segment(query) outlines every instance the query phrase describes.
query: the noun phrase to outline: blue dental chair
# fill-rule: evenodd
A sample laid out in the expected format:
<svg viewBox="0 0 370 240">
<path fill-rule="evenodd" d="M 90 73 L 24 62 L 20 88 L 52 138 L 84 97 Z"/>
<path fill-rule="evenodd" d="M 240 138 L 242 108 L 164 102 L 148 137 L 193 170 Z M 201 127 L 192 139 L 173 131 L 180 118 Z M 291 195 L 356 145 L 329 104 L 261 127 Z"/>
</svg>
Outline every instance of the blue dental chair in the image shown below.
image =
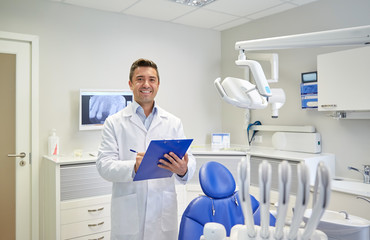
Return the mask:
<svg viewBox="0 0 370 240">
<path fill-rule="evenodd" d="M 232 227 L 237 224 L 244 224 L 244 216 L 239 201 L 238 193 L 235 189 L 236 185 L 234 178 L 228 169 L 218 162 L 207 162 L 200 168 L 199 175 L 200 184 L 205 196 L 200 196 L 191 201 L 184 212 L 181 220 L 178 240 L 198 240 L 203 233 L 204 225 L 208 222 L 216 222 L 224 225 L 228 236 Z M 255 225 L 259 225 L 260 221 L 259 202 L 250 194 Z M 270 225 L 274 226 L 276 220 L 274 216 L 270 214 Z"/>
</svg>

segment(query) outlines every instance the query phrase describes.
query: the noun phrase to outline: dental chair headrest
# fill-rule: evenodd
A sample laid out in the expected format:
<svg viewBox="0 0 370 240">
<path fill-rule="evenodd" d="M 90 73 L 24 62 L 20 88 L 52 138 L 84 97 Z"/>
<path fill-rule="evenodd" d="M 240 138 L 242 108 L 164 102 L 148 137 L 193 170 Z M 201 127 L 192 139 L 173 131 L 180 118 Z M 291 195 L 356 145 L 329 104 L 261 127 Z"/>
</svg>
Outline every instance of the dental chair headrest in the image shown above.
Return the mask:
<svg viewBox="0 0 370 240">
<path fill-rule="evenodd" d="M 201 187 L 204 193 L 209 197 L 216 199 L 225 198 L 231 196 L 235 191 L 236 186 L 235 181 L 232 175 L 228 169 L 220 163 L 211 161 L 206 163 L 200 168 L 199 173 L 199 179 Z"/>
</svg>

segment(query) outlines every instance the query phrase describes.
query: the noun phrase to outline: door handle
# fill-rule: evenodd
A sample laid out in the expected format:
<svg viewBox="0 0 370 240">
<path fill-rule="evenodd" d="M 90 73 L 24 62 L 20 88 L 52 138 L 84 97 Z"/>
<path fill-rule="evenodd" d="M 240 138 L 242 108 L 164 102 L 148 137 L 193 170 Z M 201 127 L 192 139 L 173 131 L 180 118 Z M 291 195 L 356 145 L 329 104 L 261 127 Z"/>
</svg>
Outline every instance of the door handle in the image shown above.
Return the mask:
<svg viewBox="0 0 370 240">
<path fill-rule="evenodd" d="M 8 157 L 18 157 L 22 158 L 26 157 L 26 153 L 22 152 L 19 154 L 8 154 Z"/>
</svg>

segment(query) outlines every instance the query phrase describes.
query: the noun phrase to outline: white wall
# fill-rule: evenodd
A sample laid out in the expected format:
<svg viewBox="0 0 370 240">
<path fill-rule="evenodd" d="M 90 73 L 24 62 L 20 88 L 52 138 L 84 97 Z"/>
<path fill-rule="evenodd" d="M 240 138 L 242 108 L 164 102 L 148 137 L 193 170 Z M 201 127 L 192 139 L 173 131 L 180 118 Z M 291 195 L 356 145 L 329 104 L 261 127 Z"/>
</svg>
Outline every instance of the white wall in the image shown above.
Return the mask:
<svg viewBox="0 0 370 240">
<path fill-rule="evenodd" d="M 46 153 L 48 132 L 52 128 L 56 128 L 61 139 L 61 154 L 71 154 L 73 149 L 81 148 L 87 151 L 95 151 L 100 142 L 100 131 L 78 131 L 78 93 L 80 88 L 127 88 L 128 70 L 131 63 L 139 57 L 151 58 L 158 63 L 162 82 L 157 100 L 161 106 L 183 119 L 186 136 L 195 138 L 195 144 L 209 143 L 209 133 L 221 130 L 221 102 L 213 85 L 213 80 L 220 75 L 220 65 L 223 76 L 242 76 L 242 71 L 233 65 L 238 53 L 233 49 L 236 41 L 363 25 L 370 24 L 370 2 L 366 0 L 322 0 L 222 32 L 221 37 L 218 32 L 155 21 L 60 4 L 44 0 L 1 0 L 0 5 L 0 30 L 38 35 L 40 40 L 40 154 Z M 270 87 L 281 87 L 285 89 L 288 101 L 281 110 L 279 119 L 270 119 L 270 110 L 252 111 L 252 121 L 261 120 L 263 124 L 300 125 L 314 125 L 323 137 L 323 151 L 336 154 L 338 175 L 360 179 L 360 174 L 347 171 L 347 165 L 358 167 L 365 163 L 369 163 L 370 120 L 336 120 L 326 117 L 325 113 L 300 109 L 299 86 L 301 72 L 316 70 L 316 55 L 337 49 L 312 48 L 306 49 L 278 51 L 280 60 L 280 81 Z M 243 125 L 244 110 L 222 103 L 222 130 L 231 133 L 233 143 L 245 143 L 246 135 Z"/>
<path fill-rule="evenodd" d="M 66 5 L 44 0 L 0 0 L 0 31 L 16 32 L 40 36 L 40 155 L 47 153 L 47 138 L 51 128 L 56 128 L 60 138 L 61 154 L 70 155 L 74 149 L 81 148 L 86 151 L 96 151 L 100 141 L 100 131 L 78 131 L 79 88 L 109 89 L 114 88 L 128 88 L 128 77 L 130 64 L 138 58 L 143 57 L 154 60 L 158 65 L 161 78 L 161 84 L 157 97 L 159 105 L 182 119 L 187 137 L 195 139 L 194 144 L 203 144 L 209 141 L 209 133 L 221 130 L 221 106 L 213 101 L 220 101 L 213 85 L 213 80 L 220 75 L 221 48 L 219 32 L 183 26 L 129 16 Z"/>
<path fill-rule="evenodd" d="M 286 93 L 287 102 L 279 112 L 279 119 L 272 119 L 270 109 L 252 111 L 252 122 L 259 120 L 264 124 L 268 125 L 313 125 L 322 136 L 322 151 L 336 154 L 336 167 L 337 175 L 352 178 L 363 179 L 358 172 L 349 172 L 346 167 L 350 165 L 361 169 L 363 164 L 370 164 L 370 120 L 337 120 L 327 117 L 327 113 L 301 109 L 300 96 L 300 80 L 302 72 L 316 71 L 316 55 L 322 53 L 345 49 L 337 47 L 335 48 L 320 48 L 296 49 L 273 51 L 279 53 L 279 64 L 280 78 L 278 83 L 270 84 L 272 88 L 283 88 Z M 316 2 L 269 17 L 265 18 L 222 32 L 222 77 L 230 76 L 243 77 L 243 72 L 235 66 L 234 62 L 237 58 L 238 52 L 234 50 L 234 45 L 237 41 L 287 35 L 357 26 L 370 24 L 370 0 L 321 0 Z M 246 132 L 243 128 L 244 110 L 223 103 L 223 131 L 231 132 L 232 143 L 246 143 Z M 349 79 L 348 86 L 353 88 L 356 79 Z M 263 136 L 265 142 L 269 143 L 267 136 Z"/>
</svg>

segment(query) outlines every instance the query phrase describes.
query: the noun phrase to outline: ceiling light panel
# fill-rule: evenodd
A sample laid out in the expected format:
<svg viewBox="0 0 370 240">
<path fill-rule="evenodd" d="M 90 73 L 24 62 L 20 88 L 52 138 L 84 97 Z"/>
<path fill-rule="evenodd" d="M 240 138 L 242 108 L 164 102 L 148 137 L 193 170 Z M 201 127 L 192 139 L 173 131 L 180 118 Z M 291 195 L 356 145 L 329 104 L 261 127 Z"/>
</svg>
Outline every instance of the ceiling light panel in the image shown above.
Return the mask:
<svg viewBox="0 0 370 240">
<path fill-rule="evenodd" d="M 169 0 L 171 1 L 185 5 L 192 6 L 201 7 L 211 3 L 215 1 L 216 0 Z"/>
<path fill-rule="evenodd" d="M 197 9 L 196 7 L 191 7 L 179 4 L 166 0 L 141 0 L 134 5 L 123 12 L 125 14 L 127 14 L 141 17 L 159 20 L 165 21 L 169 21 L 186 14 Z"/>
</svg>

